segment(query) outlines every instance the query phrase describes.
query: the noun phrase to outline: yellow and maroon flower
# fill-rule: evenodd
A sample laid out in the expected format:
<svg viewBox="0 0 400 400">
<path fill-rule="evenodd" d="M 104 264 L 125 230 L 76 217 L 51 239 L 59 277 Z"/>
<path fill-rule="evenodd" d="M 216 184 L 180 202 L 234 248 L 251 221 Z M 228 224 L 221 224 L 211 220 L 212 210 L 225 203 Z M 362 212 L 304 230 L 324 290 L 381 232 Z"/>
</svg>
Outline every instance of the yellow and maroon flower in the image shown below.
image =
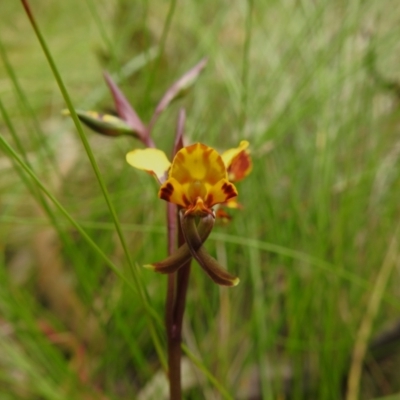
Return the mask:
<svg viewBox="0 0 400 400">
<path fill-rule="evenodd" d="M 200 215 L 211 214 L 213 206 L 220 203 L 225 203 L 230 199 L 237 196 L 237 191 L 234 185 L 228 181 L 226 167 L 220 155 L 212 148 L 200 143 L 183 148 L 176 154 L 169 172 L 169 178 L 161 187 L 159 191 L 159 197 L 169 202 L 175 203 L 186 210 L 186 214 Z"/>
<path fill-rule="evenodd" d="M 208 254 L 203 245 L 211 231 L 215 218 L 213 207 L 219 204 L 227 204 L 231 206 L 237 206 L 236 199 L 238 193 L 234 184 L 230 182 L 230 178 L 239 180 L 247 176 L 251 169 L 251 161 L 247 148 L 249 143 L 243 140 L 238 148 L 229 150 L 221 155 L 216 150 L 203 144 L 198 143 L 185 147 L 178 151 L 171 165 L 163 151 L 151 148 L 134 150 L 127 154 L 126 158 L 128 163 L 134 167 L 145 171 L 153 175 L 161 185 L 158 195 L 161 199 L 175 204 L 181 207 L 180 216 L 181 227 L 186 243 L 164 260 L 144 265 L 148 268 L 160 273 L 173 273 L 185 264 L 191 257 L 195 258 L 203 269 L 213 281 L 220 285 L 227 286 L 236 286 L 240 280 L 222 268 L 216 260 Z"/>
<path fill-rule="evenodd" d="M 160 150 L 151 148 L 134 150 L 128 153 L 126 157 L 128 163 L 134 167 L 145 171 L 153 175 L 162 186 L 159 191 L 160 198 L 178 205 L 185 209 L 187 214 L 205 215 L 211 213 L 213 205 L 227 203 L 233 208 L 237 207 L 236 199 L 237 189 L 230 181 L 242 179 L 250 173 L 252 167 L 251 160 L 247 148 L 249 144 L 247 141 L 242 141 L 238 148 L 231 149 L 220 155 L 212 148 L 200 143 L 182 148 L 176 155 L 171 165 L 165 154 Z"/>
</svg>

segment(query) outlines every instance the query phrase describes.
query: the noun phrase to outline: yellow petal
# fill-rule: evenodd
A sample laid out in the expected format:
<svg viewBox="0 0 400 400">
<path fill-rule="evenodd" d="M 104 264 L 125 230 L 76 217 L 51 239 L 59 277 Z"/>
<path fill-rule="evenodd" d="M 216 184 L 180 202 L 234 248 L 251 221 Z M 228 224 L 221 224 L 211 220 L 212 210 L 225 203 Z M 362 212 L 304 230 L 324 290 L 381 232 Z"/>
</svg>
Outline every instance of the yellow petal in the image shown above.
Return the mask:
<svg viewBox="0 0 400 400">
<path fill-rule="evenodd" d="M 158 194 L 160 198 L 167 201 L 181 206 L 187 208 L 190 204 L 188 199 L 183 186 L 174 178 L 170 177 L 161 187 Z"/>
<path fill-rule="evenodd" d="M 227 178 L 226 168 L 221 157 L 216 150 L 201 143 L 197 143 L 182 149 L 176 154 L 170 170 L 169 177 L 172 177 L 182 184 L 197 181 L 213 185 L 222 179 Z"/>
<path fill-rule="evenodd" d="M 166 174 L 171 164 L 168 159 L 164 152 L 160 150 L 152 148 L 148 148 L 144 149 L 137 149 L 130 152 L 126 156 L 126 161 L 132 166 L 138 169 L 143 170 L 155 176 L 160 183 L 163 183 L 165 180 Z"/>
<path fill-rule="evenodd" d="M 237 196 L 238 194 L 235 186 L 226 179 L 221 179 L 220 181 L 209 189 L 205 200 L 208 207 L 212 207 L 213 205 L 226 202 L 230 199 Z"/>
<path fill-rule="evenodd" d="M 244 140 L 240 142 L 239 147 L 231 149 L 228 150 L 221 154 L 221 156 L 225 165 L 227 169 L 229 168 L 232 162 L 237 155 L 248 148 L 249 144 L 249 142 Z"/>
</svg>

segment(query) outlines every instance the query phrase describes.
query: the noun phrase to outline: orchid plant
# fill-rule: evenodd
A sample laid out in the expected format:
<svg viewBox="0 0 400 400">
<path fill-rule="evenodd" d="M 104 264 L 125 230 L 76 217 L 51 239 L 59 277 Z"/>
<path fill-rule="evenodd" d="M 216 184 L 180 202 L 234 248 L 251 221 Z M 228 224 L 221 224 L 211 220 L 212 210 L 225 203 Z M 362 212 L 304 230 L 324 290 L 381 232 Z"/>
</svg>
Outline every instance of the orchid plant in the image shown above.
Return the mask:
<svg viewBox="0 0 400 400">
<path fill-rule="evenodd" d="M 168 257 L 164 260 L 148 263 L 143 266 L 161 274 L 168 274 L 168 282 L 166 304 L 166 327 L 168 342 L 168 374 L 171 399 L 177 400 L 181 399 L 181 331 L 192 258 L 194 258 L 209 277 L 216 283 L 223 286 L 236 286 L 240 279 L 227 271 L 205 249 L 204 244 L 218 218 L 229 219 L 229 215 L 223 208 L 240 208 L 237 198 L 238 192 L 235 183 L 244 178 L 251 172 L 252 164 L 247 141 L 241 141 L 237 148 L 230 149 L 220 154 L 213 148 L 201 143 L 184 146 L 183 140 L 185 117 L 185 112 L 182 108 L 179 114 L 172 163 L 163 151 L 157 149 L 151 136 L 152 129 L 161 113 L 176 99 L 188 91 L 208 62 L 204 59 L 184 75 L 168 89 L 158 104 L 149 123 L 144 123 L 122 93 L 109 74 L 105 73 L 105 79 L 113 97 L 118 116 L 89 111 L 75 110 L 81 121 L 96 132 L 113 137 L 129 135 L 139 140 L 145 145 L 145 149 L 135 149 L 127 153 L 126 160 L 132 166 L 153 175 L 159 184 L 158 198 L 167 201 L 168 247 Z"/>
</svg>

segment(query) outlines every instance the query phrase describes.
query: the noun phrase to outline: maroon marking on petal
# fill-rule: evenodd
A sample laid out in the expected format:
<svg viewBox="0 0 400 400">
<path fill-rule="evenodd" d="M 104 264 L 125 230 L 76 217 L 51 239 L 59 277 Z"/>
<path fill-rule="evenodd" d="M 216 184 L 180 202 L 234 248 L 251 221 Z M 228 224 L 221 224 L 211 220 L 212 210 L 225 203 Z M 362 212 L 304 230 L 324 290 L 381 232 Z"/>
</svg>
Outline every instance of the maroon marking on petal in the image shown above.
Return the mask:
<svg viewBox="0 0 400 400">
<path fill-rule="evenodd" d="M 169 182 L 167 182 L 160 190 L 160 198 L 165 200 L 168 201 L 169 201 L 170 197 L 171 197 L 174 190 L 174 189 L 173 185 Z"/>
<path fill-rule="evenodd" d="M 210 205 L 214 204 L 213 202 L 214 198 L 213 200 L 213 196 L 211 193 L 207 195 L 207 198 L 205 203 L 208 205 Z"/>
<path fill-rule="evenodd" d="M 233 197 L 237 196 L 237 193 L 232 184 L 225 182 L 221 188 L 226 195 L 227 196 L 227 200 Z"/>
<path fill-rule="evenodd" d="M 252 162 L 249 151 L 243 150 L 234 158 L 231 164 L 228 169 L 228 176 L 232 177 L 231 181 L 238 181 L 244 179 L 248 175 L 250 171 L 252 166 Z"/>
<path fill-rule="evenodd" d="M 188 207 L 191 203 L 190 202 L 184 193 L 182 196 L 182 200 L 184 204 Z"/>
</svg>

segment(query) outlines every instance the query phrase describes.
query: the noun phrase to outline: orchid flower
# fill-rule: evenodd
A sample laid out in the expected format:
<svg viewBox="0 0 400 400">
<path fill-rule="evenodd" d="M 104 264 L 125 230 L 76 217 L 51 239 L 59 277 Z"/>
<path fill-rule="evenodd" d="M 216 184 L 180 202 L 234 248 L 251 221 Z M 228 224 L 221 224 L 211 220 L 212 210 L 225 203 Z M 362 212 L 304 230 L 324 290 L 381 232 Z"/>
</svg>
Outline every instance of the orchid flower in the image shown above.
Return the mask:
<svg viewBox="0 0 400 400">
<path fill-rule="evenodd" d="M 161 185 L 158 194 L 159 198 L 178 205 L 180 209 L 179 213 L 181 226 L 186 243 L 163 261 L 152 263 L 144 266 L 160 273 L 171 273 L 177 270 L 193 257 L 215 283 L 226 286 L 236 286 L 240 279 L 230 274 L 220 266 L 216 259 L 207 253 L 203 245 L 211 231 L 215 220 L 214 206 L 234 201 L 238 194 L 236 187 L 229 179 L 240 180 L 251 172 L 251 160 L 247 152 L 248 142 L 243 140 L 237 148 L 231 149 L 220 155 L 216 150 L 201 143 L 197 143 L 183 148 L 177 152 L 171 164 L 165 154 L 160 150 L 152 148 L 134 150 L 128 153 L 126 157 L 128 163 L 134 167 L 152 174 Z"/>
</svg>

